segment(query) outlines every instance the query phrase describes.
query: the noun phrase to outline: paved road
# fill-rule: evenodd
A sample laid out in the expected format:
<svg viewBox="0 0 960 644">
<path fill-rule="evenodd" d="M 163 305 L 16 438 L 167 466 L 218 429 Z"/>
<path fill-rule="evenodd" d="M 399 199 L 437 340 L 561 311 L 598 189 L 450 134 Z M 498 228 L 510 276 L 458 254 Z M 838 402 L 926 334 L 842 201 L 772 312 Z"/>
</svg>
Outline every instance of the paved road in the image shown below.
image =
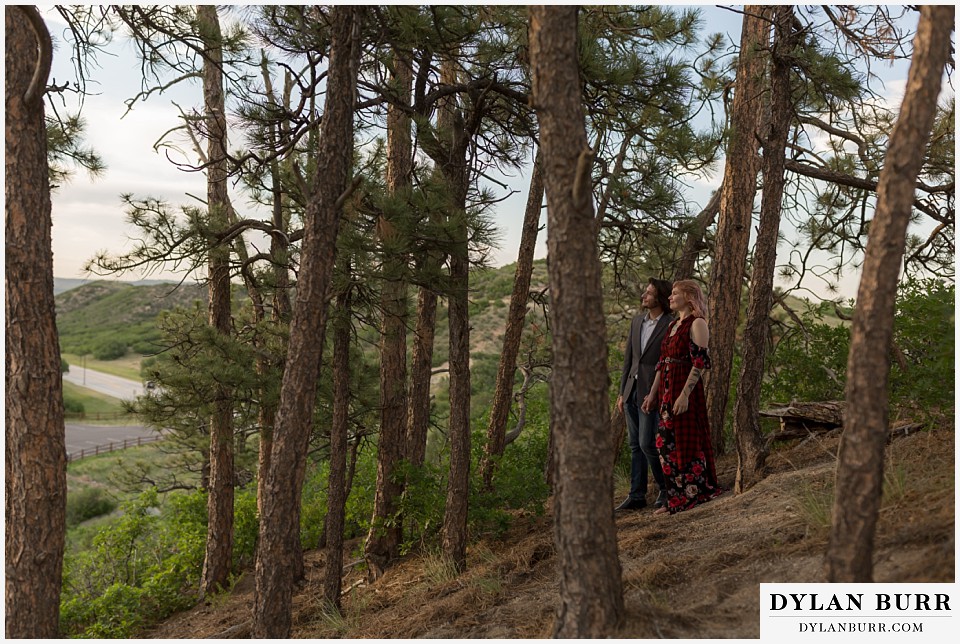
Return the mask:
<svg viewBox="0 0 960 644">
<path fill-rule="evenodd" d="M 144 388 L 142 383 L 75 365 L 70 365 L 70 371 L 63 374 L 63 379 L 76 385 L 90 389 L 122 400 L 132 400 L 137 396 L 144 395 Z"/>
<path fill-rule="evenodd" d="M 99 426 L 67 423 L 65 427 L 66 443 L 66 451 L 68 455 L 77 455 L 83 450 L 89 451 L 99 447 L 103 448 L 111 443 L 121 444 L 126 440 L 130 443 L 135 443 L 138 438 L 153 439 L 157 436 L 157 432 L 153 429 L 141 426 Z"/>
</svg>

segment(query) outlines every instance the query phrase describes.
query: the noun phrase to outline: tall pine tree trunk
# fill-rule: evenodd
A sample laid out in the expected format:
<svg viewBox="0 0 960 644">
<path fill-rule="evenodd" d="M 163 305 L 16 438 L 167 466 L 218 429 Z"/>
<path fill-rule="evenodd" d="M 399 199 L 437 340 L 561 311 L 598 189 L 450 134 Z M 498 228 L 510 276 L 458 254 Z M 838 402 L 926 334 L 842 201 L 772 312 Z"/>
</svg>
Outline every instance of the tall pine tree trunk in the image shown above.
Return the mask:
<svg viewBox="0 0 960 644">
<path fill-rule="evenodd" d="M 450 460 L 447 492 L 442 530 L 442 546 L 444 554 L 461 573 L 466 567 L 466 553 L 471 431 L 470 422 L 469 272 L 468 227 L 466 209 L 468 186 L 467 150 L 469 135 L 463 128 L 463 120 L 455 97 L 451 95 L 440 108 L 438 127 L 448 156 L 440 162 L 440 169 L 449 186 L 451 197 L 449 216 L 454 243 L 450 254 L 449 335 L 449 400 L 450 412 L 448 430 L 450 449 Z M 441 67 L 441 83 L 452 84 L 457 82 L 456 68 L 452 61 L 446 59 Z"/>
<path fill-rule="evenodd" d="M 735 489 L 738 494 L 752 486 L 761 477 L 766 455 L 758 415 L 769 325 L 769 315 L 773 302 L 772 293 L 776 262 L 777 246 L 783 196 L 785 151 L 791 122 L 790 57 L 796 43 L 793 7 L 786 5 L 775 7 L 775 38 L 772 51 L 770 82 L 770 113 L 764 140 L 762 164 L 763 185 L 759 229 L 755 244 L 749 306 L 744 334 L 742 365 L 734 412 L 734 433 L 738 456 L 738 465 Z"/>
<path fill-rule="evenodd" d="M 232 563 L 234 500 L 234 444 L 231 393 L 223 384 L 217 386 L 214 410 L 209 422 L 210 442 L 210 477 L 208 503 L 208 523 L 205 555 L 200 588 L 203 595 L 227 587 Z M 207 144 L 207 192 L 211 237 L 227 227 L 230 206 L 227 183 L 227 135 L 223 86 L 221 33 L 216 8 L 210 4 L 197 7 L 198 27 L 204 46 L 203 82 Z M 229 245 L 212 242 L 208 257 L 209 301 L 209 324 L 219 335 L 229 336 L 231 332 L 230 305 Z"/>
<path fill-rule="evenodd" d="M 289 295 L 288 246 L 284 236 L 273 234 L 270 243 L 270 254 L 273 274 L 272 293 L 272 320 L 279 326 L 286 326 L 290 321 L 291 308 Z M 269 469 L 270 455 L 276 416 L 276 406 L 271 397 L 263 392 L 258 417 L 260 436 L 258 459 L 258 494 L 257 501 L 258 515 L 262 513 L 262 482 L 266 480 L 266 473 Z M 272 204 L 272 224 L 275 230 L 286 232 L 288 227 L 284 215 L 284 195 L 281 183 L 280 162 L 275 158 L 270 164 L 273 203 Z M 265 387 L 266 381 L 272 376 L 273 366 L 263 354 L 257 357 L 257 373 Z M 261 63 L 266 93 L 274 107 L 279 105 L 275 99 L 266 56 Z M 275 148 L 280 146 L 279 128 L 276 124 L 270 124 L 271 142 Z"/>
<path fill-rule="evenodd" d="M 588 147 L 584 122 L 577 53 L 577 6 L 530 6 L 530 50 L 533 104 L 538 115 L 548 213 L 548 271 L 550 288 L 554 362 L 550 386 L 552 431 L 555 439 L 556 477 L 554 503 L 554 522 L 560 574 L 560 601 L 554 635 L 561 638 L 609 636 L 624 616 L 621 576 L 611 498 L 613 456 L 609 434 L 607 351 L 600 264 L 596 245 L 597 229 L 593 214 L 590 170 L 594 154 Z"/>
<path fill-rule="evenodd" d="M 342 581 L 343 551 L 346 500 L 348 491 L 346 487 L 346 475 L 348 440 L 348 417 L 350 397 L 350 352 L 351 330 L 350 318 L 352 305 L 349 290 L 338 295 L 333 326 L 333 409 L 330 442 L 327 513 L 325 521 L 326 549 L 323 589 L 324 599 L 339 610 Z"/>
<path fill-rule="evenodd" d="M 377 477 L 373 516 L 365 547 L 365 556 L 371 577 L 378 578 L 390 561 L 397 556 L 402 536 L 402 522 L 387 523 L 394 518 L 403 484 L 396 479 L 395 469 L 404 455 L 406 444 L 407 408 L 406 389 L 407 367 L 406 335 L 407 329 L 407 254 L 397 248 L 396 227 L 385 213 L 378 225 L 383 255 L 383 282 L 381 300 L 383 315 L 380 349 L 380 432 L 377 451 Z M 387 116 L 387 192 L 395 198 L 405 195 L 411 184 L 413 165 L 410 118 L 402 108 L 390 104 Z M 396 71 L 393 81 L 399 94 L 408 102 L 413 80 L 413 72 L 409 55 L 395 50 L 394 64 Z"/>
<path fill-rule="evenodd" d="M 52 51 L 50 36 L 37 9 L 31 6 L 5 8 L 5 109 L 6 113 L 5 176 L 5 314 L 6 342 L 5 365 L 5 526 L 5 637 L 10 638 L 57 638 L 65 540 L 66 464 L 62 387 L 58 335 L 55 319 L 50 195 L 43 102 Z"/>
<path fill-rule="evenodd" d="M 256 581 L 252 635 L 258 638 L 287 638 L 290 633 L 294 575 L 298 568 L 300 501 L 320 367 L 336 241 L 342 210 L 341 196 L 346 192 L 353 150 L 353 121 L 360 52 L 360 31 L 363 7 L 338 5 L 330 9 L 331 41 L 324 113 L 312 193 L 304 217 L 304 235 L 296 304 L 291 323 L 288 355 L 283 378 L 271 459 L 263 494 L 264 511 L 261 517 L 255 569 Z"/>
<path fill-rule="evenodd" d="M 707 406 L 714 450 L 718 455 L 724 453 L 723 429 L 734 355 L 742 289 L 759 165 L 757 150 L 761 101 L 764 85 L 765 52 L 768 48 L 772 6 L 745 5 L 739 57 L 731 116 L 731 124 L 720 203 L 720 208 L 708 297 L 711 348 L 713 364 L 707 383 Z"/>
<path fill-rule="evenodd" d="M 480 467 L 484 487 L 491 490 L 495 464 L 504 452 L 506 427 L 510 411 L 516 370 L 516 366 L 527 309 L 535 248 L 538 233 L 544 190 L 539 151 L 533 168 L 522 228 L 513 288 L 507 318 L 487 433 L 484 457 Z"/>
<path fill-rule="evenodd" d="M 426 286 L 421 286 L 418 290 L 417 308 L 410 368 L 410 379 L 406 441 L 406 458 L 412 465 L 419 466 L 424 463 L 430 415 L 430 392 L 432 372 L 432 359 L 436 325 L 437 293 Z M 429 256 L 423 262 L 439 264 L 437 257 Z"/>
<path fill-rule="evenodd" d="M 872 581 L 874 538 L 882 491 L 884 450 L 888 431 L 888 401 L 889 349 L 891 345 L 897 286 L 916 186 L 933 123 L 945 65 L 951 55 L 951 34 L 954 24 L 953 6 L 922 6 L 904 98 L 898 118 L 891 134 L 877 189 L 877 205 L 870 229 L 853 321 L 847 370 L 846 409 L 837 470 L 836 491 L 827 556 L 828 582 L 863 583 Z"/>
</svg>

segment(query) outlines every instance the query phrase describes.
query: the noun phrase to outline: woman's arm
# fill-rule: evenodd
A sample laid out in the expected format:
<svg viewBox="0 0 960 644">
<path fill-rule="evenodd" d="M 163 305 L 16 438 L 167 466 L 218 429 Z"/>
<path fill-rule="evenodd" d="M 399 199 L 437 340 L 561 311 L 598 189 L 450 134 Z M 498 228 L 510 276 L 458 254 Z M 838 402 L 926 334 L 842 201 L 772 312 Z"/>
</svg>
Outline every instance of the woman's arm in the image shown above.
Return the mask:
<svg viewBox="0 0 960 644">
<path fill-rule="evenodd" d="M 696 385 L 702 377 L 703 372 L 709 365 L 695 360 L 686 382 L 680 394 L 675 402 L 673 411 L 675 415 L 683 413 L 687 411 L 689 403 L 689 397 Z M 706 351 L 709 338 L 709 330 L 705 320 L 701 318 L 696 318 L 693 322 L 691 328 L 691 341 L 704 351 Z"/>
</svg>

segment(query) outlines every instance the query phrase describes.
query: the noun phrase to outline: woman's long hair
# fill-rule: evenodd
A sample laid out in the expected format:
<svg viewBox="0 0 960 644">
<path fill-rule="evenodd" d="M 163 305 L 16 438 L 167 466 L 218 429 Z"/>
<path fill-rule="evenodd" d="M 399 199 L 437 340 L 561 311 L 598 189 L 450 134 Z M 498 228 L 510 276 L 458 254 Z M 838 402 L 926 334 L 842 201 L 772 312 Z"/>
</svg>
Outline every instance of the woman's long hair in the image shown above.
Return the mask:
<svg viewBox="0 0 960 644">
<path fill-rule="evenodd" d="M 692 280 L 680 280 L 673 283 L 673 288 L 678 289 L 686 298 L 691 306 L 691 310 L 694 316 L 699 317 L 706 318 L 707 310 L 706 300 L 698 283 Z"/>
</svg>

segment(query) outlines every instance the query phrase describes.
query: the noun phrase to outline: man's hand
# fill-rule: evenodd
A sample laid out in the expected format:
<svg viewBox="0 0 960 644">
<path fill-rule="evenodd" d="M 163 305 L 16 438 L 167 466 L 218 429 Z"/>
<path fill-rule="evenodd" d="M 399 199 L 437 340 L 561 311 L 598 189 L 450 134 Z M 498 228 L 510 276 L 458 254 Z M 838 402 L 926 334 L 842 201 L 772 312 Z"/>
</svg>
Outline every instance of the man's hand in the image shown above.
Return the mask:
<svg viewBox="0 0 960 644">
<path fill-rule="evenodd" d="M 623 413 L 623 398 L 622 396 L 618 396 L 616 403 L 617 408 L 620 413 Z"/>
</svg>

